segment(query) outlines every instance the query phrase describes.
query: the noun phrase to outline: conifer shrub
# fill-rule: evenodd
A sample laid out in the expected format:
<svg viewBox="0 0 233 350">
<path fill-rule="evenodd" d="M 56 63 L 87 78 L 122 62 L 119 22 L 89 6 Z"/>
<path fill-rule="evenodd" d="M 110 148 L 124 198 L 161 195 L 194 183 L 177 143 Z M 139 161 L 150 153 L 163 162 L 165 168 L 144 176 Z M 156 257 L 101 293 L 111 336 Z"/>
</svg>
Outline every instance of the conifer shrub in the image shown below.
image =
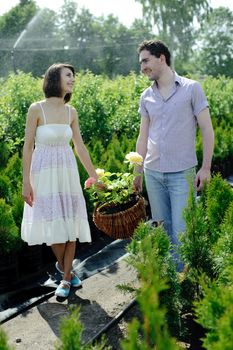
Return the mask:
<svg viewBox="0 0 233 350">
<path fill-rule="evenodd" d="M 211 244 L 208 219 L 207 218 L 205 205 L 206 189 L 204 189 L 202 193 L 201 200 L 196 200 L 194 193 L 194 189 L 191 184 L 188 200 L 187 206 L 184 211 L 184 216 L 186 223 L 186 228 L 184 232 L 180 234 L 180 240 L 181 244 L 179 248 L 180 253 L 182 260 L 187 265 L 188 265 L 191 271 L 197 273 L 205 272 L 208 275 L 213 276 L 213 260 L 211 250 Z"/>
<path fill-rule="evenodd" d="M 101 140 L 94 139 L 95 140 L 91 140 L 93 141 L 89 143 L 88 148 L 91 155 L 91 158 L 94 165 L 99 168 L 102 168 L 103 158 L 105 154 L 106 151 L 101 141 Z"/>
<path fill-rule="evenodd" d="M 219 238 L 215 244 L 213 248 L 215 267 L 218 275 L 218 279 L 223 283 L 230 283 L 229 276 L 230 278 L 231 274 L 229 274 L 229 269 L 233 264 L 233 200 L 229 206 L 226 212 L 223 220 L 220 226 L 220 231 Z"/>
<path fill-rule="evenodd" d="M 233 201 L 233 192 L 231 186 L 224 180 L 221 178 L 220 174 L 216 174 L 211 180 L 207 187 L 206 204 L 205 202 L 206 211 L 210 233 L 211 244 L 216 242 L 220 234 L 220 226 L 229 207 L 229 206 Z"/>
<path fill-rule="evenodd" d="M 232 264 L 230 269 L 228 271 L 230 275 L 229 279 L 232 283 L 225 284 L 219 283 L 219 281 L 209 281 L 207 284 L 206 280 L 201 283 L 203 294 L 202 298 L 194 303 L 197 320 L 206 330 L 206 334 L 203 340 L 203 345 L 206 350 L 228 350 L 232 349 L 233 339 L 233 289 L 232 284 L 233 279 Z"/>
<path fill-rule="evenodd" d="M 213 249 L 214 245 L 220 236 L 222 230 L 221 225 L 224 219 L 226 213 L 233 200 L 233 192 L 229 184 L 218 174 L 212 178 L 208 184 L 203 190 L 199 200 L 195 199 L 193 186 L 190 186 L 190 192 L 187 206 L 184 211 L 184 216 L 186 223 L 186 227 L 185 232 L 181 234 L 180 239 L 181 242 L 180 251 L 183 261 L 192 269 L 198 273 L 205 272 L 208 277 L 214 277 L 216 272 Z"/>
<path fill-rule="evenodd" d="M 150 289 L 158 294 L 159 301 L 156 307 L 159 306 L 166 309 L 166 321 L 168 325 L 169 332 L 176 336 L 180 334 L 180 312 L 181 306 L 179 299 L 180 288 L 174 263 L 170 253 L 171 248 L 169 239 L 163 227 L 151 227 L 149 224 L 141 223 L 135 231 L 132 240 L 127 249 L 130 254 L 128 260 L 129 264 L 135 268 L 138 273 L 139 280 L 142 287 L 137 290 L 137 295 L 144 294 L 143 289 L 146 288 Z M 147 306 L 149 309 L 153 307 L 147 299 L 144 300 L 148 302 Z M 151 296 L 153 299 L 153 291 Z M 155 320 L 151 320 L 153 323 Z"/>
<path fill-rule="evenodd" d="M 232 126 L 233 124 L 232 116 L 233 104 L 232 96 L 233 86 L 233 79 L 224 76 L 220 76 L 216 78 L 206 76 L 202 83 L 203 88 L 207 96 L 210 108 L 210 112 L 213 122 L 214 128 L 222 122 L 226 123 L 226 125 Z"/>
<path fill-rule="evenodd" d="M 82 334 L 84 329 L 82 324 L 80 321 L 80 307 L 71 309 L 71 314 L 67 317 L 62 320 L 60 328 L 60 339 L 59 343 L 55 344 L 55 349 L 58 350 L 110 350 L 111 348 L 106 346 L 106 341 L 102 340 L 99 344 L 83 344 L 82 338 Z"/>
<path fill-rule="evenodd" d="M 23 214 L 24 205 L 24 201 L 22 197 L 21 188 L 16 192 L 15 192 L 12 198 L 12 214 L 17 227 L 19 232 L 20 232 L 21 225 Z"/>
<path fill-rule="evenodd" d="M 121 343 L 121 348 L 124 350 L 146 349 L 167 350 L 177 350 L 181 349 L 174 339 L 170 335 L 166 321 L 167 311 L 165 307 L 161 305 L 160 297 L 161 293 L 165 293 L 168 287 L 163 279 L 160 278 L 159 274 L 155 274 L 152 281 L 148 285 L 148 281 L 142 281 L 140 291 L 137 298 L 138 303 L 143 316 L 142 317 L 142 321 L 135 319 L 129 324 L 127 337 Z M 147 271 L 148 265 L 145 266 L 145 271 Z"/>
<path fill-rule="evenodd" d="M 2 140 L 1 142 L 0 140 L 0 169 L 6 168 L 5 167 L 10 156 L 10 152 L 8 144 Z M 1 116 L 0 119 L 1 121 Z"/>
<path fill-rule="evenodd" d="M 19 189 L 19 186 L 21 191 L 22 177 L 22 161 L 20 158 L 18 153 L 17 152 L 11 156 L 8 161 L 7 164 L 6 168 L 4 170 L 4 174 L 7 175 L 10 180 L 11 184 L 11 191 L 12 193 L 16 193 Z"/>
<path fill-rule="evenodd" d="M 0 198 L 4 198 L 5 199 L 7 203 L 9 203 L 11 198 L 11 183 L 9 178 L 5 175 L 0 175 Z"/>
<path fill-rule="evenodd" d="M 0 199 L 0 257 L 5 256 L 9 254 L 14 253 L 20 249 L 21 245 L 21 241 L 20 237 L 18 233 L 18 229 L 14 221 L 11 209 L 11 207 L 7 204 L 6 203 L 4 199 Z"/>
<path fill-rule="evenodd" d="M 224 181 L 219 174 L 214 176 L 204 189 L 199 200 L 195 200 L 193 194 L 193 189 L 191 188 L 190 195 L 187 208 L 185 210 L 186 230 L 181 237 L 181 245 L 180 249 L 183 260 L 188 264 L 190 269 L 185 279 L 181 284 L 181 301 L 187 311 L 195 315 L 198 323 L 205 329 L 204 348 L 208 350 L 219 349 L 224 350 L 230 349 L 232 345 L 233 323 L 232 324 L 233 314 L 232 303 L 233 299 L 232 286 L 233 276 L 232 272 L 233 260 L 233 191 L 226 181 Z M 227 334 L 224 340 L 224 334 Z"/>
</svg>

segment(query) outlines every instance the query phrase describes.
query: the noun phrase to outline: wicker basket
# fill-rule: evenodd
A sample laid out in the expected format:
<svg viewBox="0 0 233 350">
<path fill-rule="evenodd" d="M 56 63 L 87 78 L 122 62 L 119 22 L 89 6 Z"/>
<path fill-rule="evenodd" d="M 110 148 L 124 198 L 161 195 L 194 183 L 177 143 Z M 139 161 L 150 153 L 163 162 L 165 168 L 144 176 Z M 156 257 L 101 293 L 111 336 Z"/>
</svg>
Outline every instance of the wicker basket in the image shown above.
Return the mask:
<svg viewBox="0 0 233 350">
<path fill-rule="evenodd" d="M 142 196 L 136 195 L 133 201 L 129 202 L 130 207 L 125 210 L 122 210 L 118 212 L 105 214 L 104 212 L 112 209 L 114 210 L 114 206 L 111 206 L 107 203 L 100 206 L 97 206 L 93 214 L 93 220 L 98 229 L 99 229 L 111 237 L 115 239 L 121 239 L 128 238 L 132 236 L 135 229 L 140 221 L 146 218 L 145 201 Z"/>
</svg>

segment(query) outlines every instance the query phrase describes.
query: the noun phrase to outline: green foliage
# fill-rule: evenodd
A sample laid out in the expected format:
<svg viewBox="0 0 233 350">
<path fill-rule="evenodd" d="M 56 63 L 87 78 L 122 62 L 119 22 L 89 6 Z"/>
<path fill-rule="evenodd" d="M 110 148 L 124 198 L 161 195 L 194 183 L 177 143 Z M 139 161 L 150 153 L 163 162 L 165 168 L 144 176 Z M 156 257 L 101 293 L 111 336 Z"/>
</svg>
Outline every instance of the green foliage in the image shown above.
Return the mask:
<svg viewBox="0 0 233 350">
<path fill-rule="evenodd" d="M 123 173 L 113 173 L 106 171 L 103 169 L 96 169 L 97 173 L 102 184 L 102 186 L 95 182 L 95 179 L 91 178 L 87 179 L 85 183 L 85 188 L 91 195 L 92 200 L 97 204 L 100 205 L 108 203 L 109 207 L 120 205 L 127 202 L 131 200 L 134 194 L 133 182 L 137 174 L 132 171 L 132 173 L 127 172 Z M 129 165 L 129 168 L 133 170 L 134 165 L 141 165 L 143 160 L 141 155 L 135 152 L 130 152 L 125 158 Z"/>
<path fill-rule="evenodd" d="M 4 199 L 0 199 L 0 255 L 3 256 L 16 252 L 20 247 L 21 245 L 21 240 L 18 233 L 18 229 L 14 221 L 12 214 L 11 207 L 7 204 L 6 204 Z"/>
<path fill-rule="evenodd" d="M 1 328 L 0 330 L 0 349 L 3 350 L 13 350 L 7 343 L 7 337 L 5 333 Z"/>
<path fill-rule="evenodd" d="M 119 172 L 126 169 L 122 168 L 123 155 L 134 148 L 139 128 L 140 118 L 138 114 L 138 107 L 140 95 L 144 88 L 148 86 L 148 80 L 144 77 L 131 74 L 126 77 L 119 76 L 114 79 L 110 79 L 104 76 L 97 76 L 90 72 L 80 72 L 76 78 L 76 85 L 71 102 L 77 109 L 79 116 L 81 130 L 84 141 L 88 145 L 94 164 L 98 167 L 105 168 L 110 171 Z M 43 98 L 40 79 L 35 79 L 29 74 L 21 73 L 17 75 L 12 74 L 2 82 L 0 105 L 0 137 L 3 150 L 0 156 L 5 159 L 2 164 L 6 163 L 9 153 L 4 151 L 8 148 L 12 152 L 18 149 L 21 153 L 22 147 L 27 110 L 31 103 Z M 211 115 L 215 130 L 215 147 L 213 159 L 213 170 L 219 170 L 228 176 L 233 170 L 233 153 L 232 116 L 233 104 L 232 100 L 233 80 L 225 77 L 214 78 L 206 77 L 202 83 L 209 102 Z M 197 147 L 198 163 L 201 164 L 202 158 L 202 145 L 200 132 L 197 141 Z"/>
<path fill-rule="evenodd" d="M 146 85 L 146 79 L 138 77 L 133 73 L 126 77 L 119 76 L 112 80 L 103 76 L 96 76 L 89 72 L 87 73 L 78 73 L 76 81 L 76 87 L 73 94 L 72 103 L 77 109 L 79 116 L 81 129 L 83 136 L 85 142 L 91 142 L 93 137 L 95 140 L 99 139 L 103 141 L 105 145 L 112 139 L 112 135 L 121 136 L 124 129 L 123 134 L 129 137 L 134 137 L 138 131 L 140 120 L 138 116 L 138 103 L 141 92 Z"/>
<path fill-rule="evenodd" d="M 225 176 L 229 176 L 233 170 L 233 136 L 232 132 L 233 122 L 232 116 L 233 104 L 232 98 L 233 86 L 233 79 L 222 76 L 215 78 L 206 76 L 202 81 L 202 85 L 208 100 L 210 112 L 215 134 L 215 144 L 212 165 L 212 170 L 215 172 L 219 171 Z M 200 133 L 198 133 L 197 142 L 197 148 L 196 146 L 199 166 L 202 161 L 202 142 Z"/>
<path fill-rule="evenodd" d="M 20 150 L 22 149 L 24 134 L 26 118 L 27 112 L 30 105 L 34 102 L 41 99 L 42 95 L 41 86 L 41 81 L 34 78 L 29 74 L 19 73 L 18 75 L 10 74 L 9 76 L 5 81 L 1 89 L 2 95 L 0 102 L 0 112 L 1 110 L 0 119 L 0 136 L 4 142 L 6 142 L 12 150 Z"/>
<path fill-rule="evenodd" d="M 140 294 L 137 299 L 143 316 L 143 321 L 134 320 L 129 326 L 128 335 L 126 339 L 122 341 L 121 346 L 123 350 L 147 350 L 151 349 L 162 350 L 176 350 L 180 349 L 176 342 L 170 335 L 166 325 L 165 319 L 166 311 L 161 306 L 159 300 L 159 293 L 165 290 L 167 288 L 157 275 L 154 279 L 154 283 L 148 286 L 147 284 L 141 287 Z"/>
<path fill-rule="evenodd" d="M 211 251 L 211 246 L 209 234 L 209 227 L 207 217 L 206 217 L 204 204 L 202 200 L 197 201 L 194 194 L 194 190 L 191 184 L 187 207 L 184 211 L 184 216 L 186 223 L 186 227 L 185 232 L 180 235 L 181 246 L 180 247 L 180 253 L 183 261 L 191 267 L 189 268 L 199 271 L 204 271 L 208 274 L 213 274 Z"/>
<path fill-rule="evenodd" d="M 232 60 L 233 50 L 232 42 L 233 28 L 233 12 L 229 8 L 225 7 L 219 7 L 212 10 L 209 15 L 202 19 L 202 25 L 199 31 L 198 39 L 200 48 L 198 53 L 198 57 L 196 57 L 196 62 L 198 62 L 198 70 L 205 74 L 214 76 L 223 75 L 233 77 L 233 64 Z"/>
<path fill-rule="evenodd" d="M 233 203 L 232 201 L 226 212 L 223 220 L 220 227 L 220 236 L 213 248 L 214 255 L 214 259 L 219 278 L 222 282 L 226 283 L 230 282 L 229 277 L 231 276 L 228 271 L 232 268 L 233 262 Z"/>
<path fill-rule="evenodd" d="M 17 38 L 16 35 L 18 35 L 23 31 L 30 20 L 32 19 L 36 12 L 36 5 L 35 1 L 31 0 L 26 2 L 21 1 L 21 3 L 11 9 L 11 10 L 0 17 L 0 38 Z"/>
<path fill-rule="evenodd" d="M 4 168 L 6 165 L 10 155 L 10 151 L 7 143 L 6 143 L 2 141 L 1 143 L 0 141 L 0 169 Z"/>
<path fill-rule="evenodd" d="M 219 76 L 216 78 L 209 76 L 207 76 L 203 79 L 202 84 L 203 88 L 207 96 L 210 108 L 210 112 L 212 119 L 214 128 L 220 125 L 226 129 L 228 125 L 228 127 L 233 125 L 232 115 L 233 103 L 232 99 L 233 83 L 233 79 L 225 76 Z"/>
<path fill-rule="evenodd" d="M 137 291 L 137 299 L 142 315 L 142 322 L 135 321 L 130 325 L 127 339 L 123 341 L 122 346 L 123 350 L 136 349 L 177 349 L 179 348 L 169 334 L 167 323 L 171 332 L 177 336 L 179 333 L 179 307 L 178 303 L 179 287 L 176 277 L 175 269 L 169 252 L 170 244 L 167 235 L 162 227 L 154 228 L 147 224 L 141 223 L 135 231 L 132 242 L 127 247 L 130 254 L 127 261 L 136 269 L 140 283 L 140 287 Z"/>
<path fill-rule="evenodd" d="M 61 337 L 60 335 L 61 345 L 60 343 L 56 345 L 56 349 L 59 350 L 110 350 L 110 348 L 106 346 L 105 342 L 103 341 L 102 340 L 100 344 L 92 345 L 93 344 L 88 345 L 84 345 L 82 341 L 83 326 L 82 325 L 80 321 L 80 308 L 77 308 L 72 310 L 71 314 L 68 318 L 64 318 L 61 324 Z"/>
<path fill-rule="evenodd" d="M 12 193 L 16 193 L 18 191 L 19 187 L 21 191 L 22 175 L 22 162 L 18 154 L 19 153 L 15 153 L 8 161 L 6 168 L 4 170 L 4 174 L 10 179 L 11 185 L 11 191 Z"/>
<path fill-rule="evenodd" d="M 146 290 L 151 288 L 151 298 L 159 298 L 159 305 L 166 308 L 166 321 L 169 327 L 169 331 L 174 335 L 178 336 L 180 332 L 180 310 L 179 295 L 180 289 L 173 261 L 170 252 L 170 242 L 168 237 L 162 226 L 158 227 L 159 228 L 152 227 L 148 224 L 141 223 L 135 231 L 133 237 L 132 242 L 128 245 L 127 249 L 130 254 L 128 260 L 129 264 L 133 266 L 138 273 L 139 280 L 141 286 L 137 292 L 139 304 L 143 307 L 141 310 L 143 314 L 153 308 L 152 303 L 148 302 L 149 298 L 145 296 Z M 156 322 L 151 315 L 151 322 Z M 145 305 L 142 305 L 143 301 L 140 298 L 144 299 Z M 156 314 L 154 314 L 154 318 L 156 318 Z M 146 337 L 150 337 L 148 333 Z M 157 304 L 156 309 L 158 306 L 158 300 Z"/>
<path fill-rule="evenodd" d="M 173 57 L 178 57 L 179 62 L 179 66 L 182 66 L 182 61 L 185 63 L 192 53 L 192 48 L 195 42 L 195 36 L 196 32 L 194 24 L 200 23 L 202 18 L 203 13 L 209 13 L 209 2 L 205 0 L 196 0 L 192 1 L 186 0 L 182 1 L 178 0 L 173 0 L 171 7 L 166 0 L 135 0 L 143 5 L 143 14 L 148 22 L 157 27 L 158 37 L 168 45 Z"/>
<path fill-rule="evenodd" d="M 232 283 L 227 285 L 223 285 L 216 282 L 217 281 L 210 282 L 207 284 L 203 280 L 202 287 L 204 292 L 204 296 L 202 299 L 195 303 L 195 310 L 197 317 L 198 322 L 207 330 L 207 333 L 203 343 L 205 349 L 210 350 L 229 350 L 232 348 L 233 340 L 233 290 Z M 233 274 L 231 269 L 230 273 L 230 277 L 231 283 L 233 280 Z"/>
<path fill-rule="evenodd" d="M 194 195 L 194 191 L 193 186 L 190 186 L 190 192 L 187 207 L 184 212 L 184 216 L 186 221 L 186 230 L 181 236 L 181 245 L 180 250 L 182 258 L 191 268 L 199 272 L 204 271 L 209 277 L 213 277 L 216 272 L 216 267 L 214 261 L 214 256 L 213 252 L 214 246 L 220 236 L 223 229 L 221 225 L 224 221 L 224 217 L 233 200 L 233 193 L 231 188 L 225 180 L 224 181 L 218 173 L 211 180 L 202 193 L 201 199 L 197 200 Z"/>
<path fill-rule="evenodd" d="M 4 198 L 8 203 L 10 202 L 11 192 L 11 187 L 10 180 L 7 176 L 3 175 L 0 175 L 0 198 Z"/>
<path fill-rule="evenodd" d="M 101 141 L 96 139 L 92 140 L 92 143 L 91 143 L 89 152 L 91 153 L 91 158 L 93 163 L 97 168 L 101 168 L 103 166 L 101 162 L 102 162 L 102 158 L 105 154 L 105 149 Z M 93 147 L 91 150 L 91 145 L 93 145 Z"/>
<path fill-rule="evenodd" d="M 0 68 L 0 74 L 6 76 L 13 68 L 19 69 L 25 72 L 32 72 L 33 75 L 40 76 L 44 73 L 46 67 L 54 62 L 72 62 L 78 70 L 90 70 L 96 74 L 107 74 L 110 76 L 121 74 L 125 75 L 132 71 L 139 71 L 138 59 L 136 49 L 138 44 L 143 38 L 152 36 L 151 28 L 142 20 L 136 19 L 130 29 L 123 25 L 116 17 L 112 15 L 97 17 L 90 13 L 88 9 L 79 7 L 76 1 L 70 0 L 66 0 L 62 7 L 56 12 L 45 8 L 41 9 L 35 7 L 35 1 L 31 0 L 26 2 L 21 3 L 2 16 L 0 16 L 0 42 L 2 50 L 0 53 L 0 59 L 2 64 Z M 23 31 L 23 33 L 11 57 L 11 51 L 17 39 Z"/>
<path fill-rule="evenodd" d="M 21 192 L 21 189 L 19 189 L 17 193 L 16 191 L 13 196 L 12 203 L 12 214 L 17 227 L 20 229 L 23 215 L 24 203 Z"/>
<path fill-rule="evenodd" d="M 71 317 L 63 319 L 62 323 L 61 324 L 61 336 L 60 336 L 62 344 L 57 346 L 57 349 L 62 350 L 76 350 L 81 349 L 81 335 L 83 331 L 83 327 L 79 319 L 79 309 L 77 309 L 72 311 Z"/>
<path fill-rule="evenodd" d="M 229 296 L 232 290 L 233 242 L 233 192 L 229 185 L 219 175 L 215 175 L 205 188 L 199 200 L 195 200 L 193 193 L 193 187 L 191 187 L 190 195 L 187 207 L 185 211 L 186 226 L 186 230 L 181 237 L 181 245 L 180 249 L 183 260 L 188 264 L 190 270 L 181 285 L 181 301 L 183 305 L 183 311 L 187 312 L 191 312 L 194 307 L 198 316 L 198 322 L 208 331 L 204 343 L 207 349 L 214 349 L 215 343 L 219 346 L 224 333 L 223 327 L 226 327 L 226 331 L 229 336 L 232 329 L 232 312 L 230 304 L 232 300 Z M 222 349 L 225 349 L 223 345 L 231 342 L 231 336 L 222 343 Z"/>
<path fill-rule="evenodd" d="M 219 236 L 219 227 L 223 221 L 226 212 L 229 207 L 229 205 L 233 203 L 233 192 L 231 187 L 226 181 L 221 178 L 220 174 L 216 174 L 210 182 L 207 188 L 206 203 L 206 212 L 208 219 L 208 228 L 211 232 L 210 239 L 212 244 L 216 242 Z"/>
</svg>

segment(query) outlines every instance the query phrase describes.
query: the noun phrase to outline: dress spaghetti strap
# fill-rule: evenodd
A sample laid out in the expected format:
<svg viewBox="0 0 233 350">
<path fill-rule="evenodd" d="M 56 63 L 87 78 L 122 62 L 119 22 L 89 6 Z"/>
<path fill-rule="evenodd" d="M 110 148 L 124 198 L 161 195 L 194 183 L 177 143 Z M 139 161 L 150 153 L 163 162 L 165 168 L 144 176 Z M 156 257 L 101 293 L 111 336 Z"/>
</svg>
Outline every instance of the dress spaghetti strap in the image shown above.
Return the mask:
<svg viewBox="0 0 233 350">
<path fill-rule="evenodd" d="M 45 114 L 41 103 L 39 101 L 40 108 L 41 108 L 44 121 L 44 125 L 47 124 Z"/>
<path fill-rule="evenodd" d="M 71 110 L 70 106 L 68 106 L 68 121 L 70 126 L 71 117 L 71 113 L 70 110 Z"/>
</svg>

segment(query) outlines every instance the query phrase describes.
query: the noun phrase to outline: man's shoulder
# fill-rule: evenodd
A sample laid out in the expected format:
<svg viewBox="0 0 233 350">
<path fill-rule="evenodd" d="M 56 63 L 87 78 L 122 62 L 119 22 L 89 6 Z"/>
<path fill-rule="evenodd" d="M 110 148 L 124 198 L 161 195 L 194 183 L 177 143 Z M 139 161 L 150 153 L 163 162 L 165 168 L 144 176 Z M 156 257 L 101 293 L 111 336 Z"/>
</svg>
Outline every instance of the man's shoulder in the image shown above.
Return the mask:
<svg viewBox="0 0 233 350">
<path fill-rule="evenodd" d="M 141 94 L 142 97 L 144 97 L 151 94 L 153 91 L 151 84 L 150 86 L 143 90 L 143 92 Z"/>
<path fill-rule="evenodd" d="M 185 87 L 189 86 L 191 87 L 196 85 L 200 85 L 200 83 L 196 80 L 183 76 L 176 75 L 177 79 L 175 80 L 179 82 L 181 86 L 185 86 Z"/>
</svg>

